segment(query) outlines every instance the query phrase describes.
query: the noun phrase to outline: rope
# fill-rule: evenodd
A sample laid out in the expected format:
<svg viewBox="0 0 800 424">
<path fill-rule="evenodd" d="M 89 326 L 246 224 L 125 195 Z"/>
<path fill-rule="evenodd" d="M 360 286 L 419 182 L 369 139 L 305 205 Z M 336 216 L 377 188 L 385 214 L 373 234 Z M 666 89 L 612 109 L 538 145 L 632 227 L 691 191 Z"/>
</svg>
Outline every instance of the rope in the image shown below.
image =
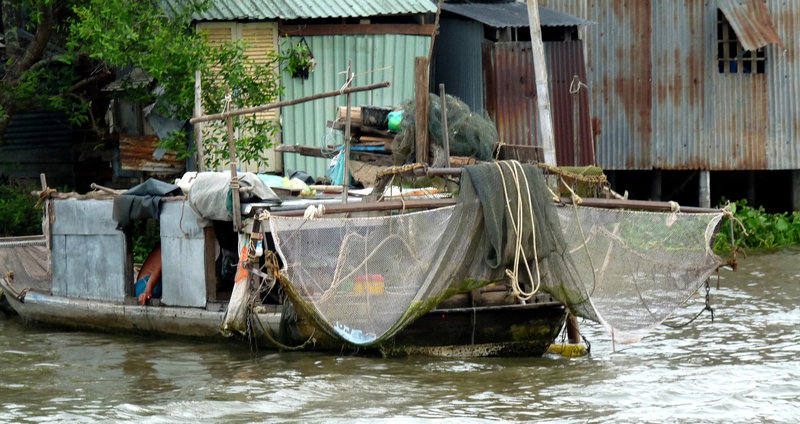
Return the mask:
<svg viewBox="0 0 800 424">
<path fill-rule="evenodd" d="M 322 203 L 318 205 L 309 205 L 306 209 L 304 213 L 304 218 L 308 220 L 313 219 L 320 218 L 325 215 L 325 207 Z"/>
<path fill-rule="evenodd" d="M 511 281 L 513 295 L 522 301 L 526 301 L 532 298 L 539 289 L 541 281 L 536 244 L 536 231 L 530 190 L 521 165 L 518 161 L 493 162 L 500 172 L 509 218 L 516 237 L 515 244 L 515 254 L 513 268 L 504 271 Z M 526 254 L 522 245 L 523 241 L 523 196 L 520 188 L 520 173 L 523 173 L 522 178 L 525 183 L 528 200 L 527 205 L 530 216 L 531 230 L 533 238 L 533 259 L 535 263 L 536 279 L 533 278 Z M 515 185 L 517 197 L 516 220 L 514 217 L 508 192 L 506 179 L 501 164 L 508 167 Z M 532 286 L 531 291 L 527 292 L 522 289 L 519 283 L 519 264 L 521 258 Z"/>
<path fill-rule="evenodd" d="M 540 168 L 550 173 L 556 174 L 568 178 L 566 179 L 574 180 L 591 184 L 600 184 L 604 185 L 609 183 L 605 174 L 588 176 L 561 169 L 553 165 L 542 163 L 535 164 Z"/>
<path fill-rule="evenodd" d="M 574 205 L 577 205 L 582 204 L 582 198 L 576 194 L 568 184 L 564 181 L 563 177 L 560 176 L 560 180 L 566 189 L 570 192 L 572 201 Z"/>
<path fill-rule="evenodd" d="M 410 173 L 417 169 L 423 168 L 427 168 L 427 165 L 420 163 L 415 163 L 411 164 L 407 164 L 399 166 L 388 167 L 378 173 L 378 178 L 395 175 L 399 174 Z"/>
<path fill-rule="evenodd" d="M 389 70 L 393 68 L 393 66 L 387 66 L 385 67 L 367 71 L 357 74 L 356 74 L 352 77 L 358 77 L 366 75 L 373 73 Z"/>
<path fill-rule="evenodd" d="M 499 141 L 497 145 L 495 157 L 495 161 L 497 161 L 498 160 L 501 153 L 502 148 L 506 145 L 506 143 L 502 141 Z"/>
<path fill-rule="evenodd" d="M 586 84 L 581 81 L 578 75 L 573 75 L 573 78 L 570 84 L 569 91 L 570 94 L 577 94 L 580 90 L 582 87 L 589 88 Z"/>
<path fill-rule="evenodd" d="M 673 213 L 679 213 L 680 211 L 680 206 L 677 202 L 673 201 L 669 201 L 670 211 Z"/>
<path fill-rule="evenodd" d="M 34 206 L 34 208 L 38 209 L 44 202 L 46 200 L 54 193 L 57 193 L 57 191 L 58 190 L 47 187 L 45 189 L 41 191 L 39 195 L 39 199 L 37 202 Z"/>
</svg>

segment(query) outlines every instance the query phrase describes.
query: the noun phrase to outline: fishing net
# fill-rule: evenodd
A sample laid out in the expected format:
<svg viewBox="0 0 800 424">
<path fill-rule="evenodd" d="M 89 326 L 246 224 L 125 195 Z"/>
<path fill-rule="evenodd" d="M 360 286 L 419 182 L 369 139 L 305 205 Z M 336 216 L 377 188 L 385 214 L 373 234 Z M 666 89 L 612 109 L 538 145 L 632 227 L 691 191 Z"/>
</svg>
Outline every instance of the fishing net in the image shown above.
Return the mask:
<svg viewBox="0 0 800 424">
<path fill-rule="evenodd" d="M 379 345 L 449 296 L 493 282 L 508 280 L 518 298 L 527 300 L 540 288 L 565 304 L 573 313 L 603 323 L 619 341 L 634 341 L 660 323 L 698 288 L 719 263 L 708 247 L 721 214 L 644 213 L 577 207 L 555 207 L 539 168 L 514 162 L 494 162 L 464 168 L 457 205 L 433 210 L 365 218 L 294 218 L 271 216 L 269 220 L 272 235 L 284 265 L 282 273 L 284 287 L 291 300 L 320 330 L 357 346 Z"/>
<path fill-rule="evenodd" d="M 723 213 L 661 213 L 573 206 L 556 207 L 569 254 L 575 268 L 577 279 L 572 282 L 565 280 L 559 285 L 550 289 L 576 314 L 593 319 L 603 324 L 616 340 L 625 343 L 637 341 L 667 318 L 694 293 L 720 264 L 719 258 L 712 251 L 716 230 Z"/>
<path fill-rule="evenodd" d="M 446 94 L 446 101 L 450 154 L 457 156 L 473 157 L 479 160 L 491 160 L 494 145 L 498 139 L 497 128 L 487 115 L 471 111 L 467 104 L 455 97 Z M 401 131 L 395 138 L 392 144 L 393 159 L 396 165 L 404 164 L 415 152 L 415 102 L 411 100 L 402 105 L 404 110 Z M 429 92 L 429 142 L 434 153 L 433 158 L 439 158 L 444 156 L 436 153 L 443 151 L 443 127 L 440 97 Z"/>
</svg>

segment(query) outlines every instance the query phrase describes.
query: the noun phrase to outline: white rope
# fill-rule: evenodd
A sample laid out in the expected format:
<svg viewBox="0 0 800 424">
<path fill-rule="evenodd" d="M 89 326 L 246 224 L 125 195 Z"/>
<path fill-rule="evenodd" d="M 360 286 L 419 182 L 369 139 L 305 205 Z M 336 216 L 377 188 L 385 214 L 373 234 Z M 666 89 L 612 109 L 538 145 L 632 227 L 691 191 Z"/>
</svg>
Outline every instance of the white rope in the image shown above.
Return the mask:
<svg viewBox="0 0 800 424">
<path fill-rule="evenodd" d="M 521 165 L 518 161 L 504 161 L 499 163 L 494 161 L 495 166 L 499 169 L 501 178 L 503 182 L 503 189 L 510 221 L 515 233 L 515 254 L 513 268 L 504 271 L 511 281 L 513 294 L 522 301 L 526 301 L 532 298 L 538 291 L 541 283 L 541 279 L 538 261 L 538 255 L 536 247 L 536 232 L 530 188 Z M 525 183 L 525 188 L 529 198 L 527 203 L 533 239 L 533 259 L 535 263 L 536 279 L 533 278 L 528 259 L 523 246 L 523 196 L 520 185 L 520 177 Z M 517 203 L 516 218 L 511 206 L 505 178 L 501 163 L 508 168 L 516 188 Z M 520 260 L 521 258 L 532 286 L 531 291 L 527 292 L 522 289 L 519 283 Z"/>
<path fill-rule="evenodd" d="M 668 204 L 669 202 L 670 209 L 672 213 L 676 213 L 680 212 L 680 206 L 677 202 L 673 201 L 669 201 Z"/>
<path fill-rule="evenodd" d="M 304 217 L 306 220 L 320 218 L 325 215 L 325 207 L 322 203 L 318 205 L 309 205 L 304 213 Z"/>
<path fill-rule="evenodd" d="M 577 94 L 580 90 L 582 87 L 589 88 L 586 84 L 581 81 L 578 75 L 573 75 L 573 78 L 570 84 L 569 91 L 570 94 Z"/>
</svg>

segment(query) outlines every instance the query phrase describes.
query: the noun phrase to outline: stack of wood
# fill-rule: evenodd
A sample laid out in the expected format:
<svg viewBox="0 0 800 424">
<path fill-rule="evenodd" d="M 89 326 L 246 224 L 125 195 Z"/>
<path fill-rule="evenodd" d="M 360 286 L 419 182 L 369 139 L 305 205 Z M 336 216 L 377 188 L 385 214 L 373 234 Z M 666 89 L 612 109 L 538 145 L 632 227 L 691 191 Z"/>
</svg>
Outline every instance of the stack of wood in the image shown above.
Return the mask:
<svg viewBox="0 0 800 424">
<path fill-rule="evenodd" d="M 362 111 L 360 107 L 351 107 L 351 133 L 353 144 L 352 146 L 361 146 L 382 147 L 386 150 L 383 153 L 391 154 L 391 144 L 397 132 L 388 130 L 385 126 L 381 125 L 374 126 L 369 123 L 362 122 Z M 344 129 L 346 116 L 346 107 L 339 107 L 337 110 L 337 118 L 335 122 L 330 123 L 334 129 Z"/>
</svg>

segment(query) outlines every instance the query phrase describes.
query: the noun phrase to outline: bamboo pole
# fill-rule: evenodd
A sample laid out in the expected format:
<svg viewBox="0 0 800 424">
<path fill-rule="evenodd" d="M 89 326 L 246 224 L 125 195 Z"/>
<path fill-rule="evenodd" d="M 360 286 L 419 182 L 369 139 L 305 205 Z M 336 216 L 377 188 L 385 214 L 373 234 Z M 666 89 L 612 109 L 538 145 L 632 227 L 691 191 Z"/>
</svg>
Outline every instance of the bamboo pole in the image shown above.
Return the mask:
<svg viewBox="0 0 800 424">
<path fill-rule="evenodd" d="M 353 87 L 346 89 L 317 94 L 297 99 L 275 102 L 259 106 L 232 110 L 210 115 L 206 115 L 190 119 L 190 123 L 194 124 L 202 122 L 206 122 L 216 120 L 222 120 L 231 117 L 247 114 L 251 114 L 268 110 L 297 104 L 319 99 L 357 92 L 370 91 L 376 89 L 388 87 L 392 84 L 388 81 L 357 87 Z"/>
<path fill-rule="evenodd" d="M 596 207 L 610 209 L 624 209 L 641 210 L 663 212 L 668 212 L 672 210 L 672 204 L 668 202 L 618 199 L 588 198 L 582 198 L 582 206 Z M 680 206 L 680 212 L 685 213 L 721 213 L 720 209 L 685 206 Z M 562 197 L 561 202 L 567 204 L 573 204 L 572 198 Z"/>
<path fill-rule="evenodd" d="M 398 200 L 375 202 L 360 202 L 345 204 L 324 204 L 324 214 L 333 214 L 359 212 L 401 210 L 424 209 L 430 209 L 442 207 L 451 206 L 456 203 L 456 199 L 411 199 L 403 201 Z M 303 216 L 305 212 L 304 208 L 299 210 L 283 211 L 270 211 L 270 215 L 281 216 Z"/>
<path fill-rule="evenodd" d="M 196 159 L 197 162 L 196 167 L 199 172 L 205 171 L 205 163 L 204 150 L 202 136 L 202 124 L 198 122 L 194 126 L 194 135 L 197 152 Z M 201 78 L 201 73 L 198 69 L 195 73 L 194 100 L 195 101 L 194 108 L 194 117 L 196 118 L 202 116 Z"/>
<path fill-rule="evenodd" d="M 230 168 L 231 179 L 230 184 L 232 200 L 233 231 L 238 233 L 242 229 L 241 212 L 239 189 L 239 184 L 237 172 L 237 162 L 234 135 L 234 130 L 232 118 L 233 114 L 225 117 L 226 121 Z M 230 90 L 226 88 L 226 101 L 225 112 L 231 112 L 232 100 L 230 97 Z"/>
<path fill-rule="evenodd" d="M 347 204 L 349 185 L 350 181 L 349 180 L 350 173 L 349 168 L 350 144 L 351 136 L 351 94 L 347 92 L 346 99 L 345 128 L 343 136 L 344 145 L 343 154 L 343 164 L 344 172 L 342 184 L 343 188 L 342 193 L 342 203 Z M 346 76 L 346 80 L 344 88 L 350 88 L 353 76 L 352 73 L 352 61 L 349 60 Z"/>
<path fill-rule="evenodd" d="M 447 117 L 447 110 L 446 99 L 445 86 L 443 83 L 439 83 L 439 88 L 441 107 L 442 118 L 443 142 L 444 153 L 445 161 L 445 168 L 450 168 L 450 156 L 449 133 Z"/>
</svg>

